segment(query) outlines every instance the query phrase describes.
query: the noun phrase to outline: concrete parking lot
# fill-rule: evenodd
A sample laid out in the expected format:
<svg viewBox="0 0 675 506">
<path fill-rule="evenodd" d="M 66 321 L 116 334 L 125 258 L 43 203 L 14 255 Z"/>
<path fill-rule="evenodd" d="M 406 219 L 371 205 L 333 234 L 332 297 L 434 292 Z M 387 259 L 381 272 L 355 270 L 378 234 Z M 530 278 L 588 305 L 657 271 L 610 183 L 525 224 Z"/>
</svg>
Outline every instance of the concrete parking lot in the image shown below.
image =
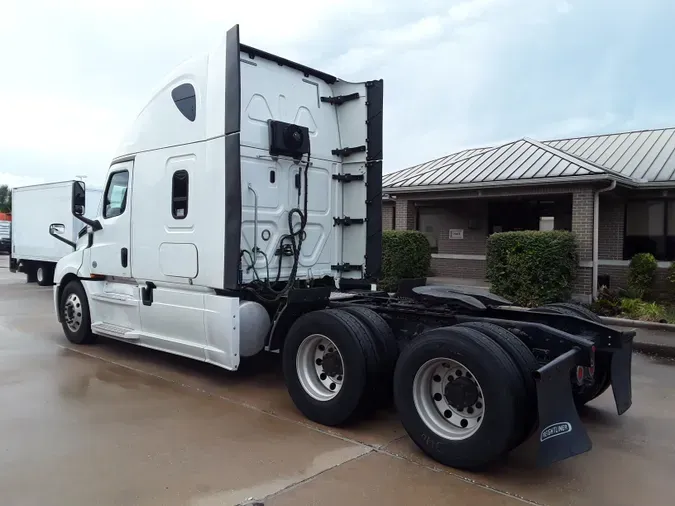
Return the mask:
<svg viewBox="0 0 675 506">
<path fill-rule="evenodd" d="M 392 412 L 385 412 L 346 430 L 331 430 L 309 423 L 296 411 L 285 390 L 277 358 L 262 360 L 253 370 L 234 374 L 206 365 L 108 340 L 84 348 L 68 344 L 53 313 L 51 289 L 25 283 L 25 277 L 7 272 L 7 256 L 0 256 L 0 503 L 4 505 L 235 505 L 251 498 L 264 499 L 264 505 L 521 505 L 668 505 L 673 503 L 675 464 L 675 363 L 669 360 L 635 354 L 633 364 L 633 406 L 623 417 L 616 416 L 610 390 L 582 413 L 595 447 L 591 452 L 542 470 L 532 469 L 518 453 L 482 474 L 466 473 L 439 466 L 424 456 L 410 441 Z"/>
</svg>

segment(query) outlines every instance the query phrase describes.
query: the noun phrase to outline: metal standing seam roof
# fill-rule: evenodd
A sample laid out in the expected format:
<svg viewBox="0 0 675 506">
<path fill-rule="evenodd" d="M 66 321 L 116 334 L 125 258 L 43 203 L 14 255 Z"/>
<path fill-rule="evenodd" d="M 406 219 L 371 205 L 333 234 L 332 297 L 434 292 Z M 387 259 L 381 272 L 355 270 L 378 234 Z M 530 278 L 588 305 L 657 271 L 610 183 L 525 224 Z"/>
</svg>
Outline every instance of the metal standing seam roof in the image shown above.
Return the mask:
<svg viewBox="0 0 675 506">
<path fill-rule="evenodd" d="M 642 182 L 666 182 L 675 181 L 675 127 L 664 129 L 636 131 L 576 138 L 545 141 L 544 144 L 564 151 L 599 165 L 615 172 Z"/>
<path fill-rule="evenodd" d="M 561 181 L 564 177 L 595 176 L 607 176 L 634 185 L 651 182 L 675 182 L 675 128 L 641 131 L 546 141 L 542 142 L 525 138 L 497 147 L 466 150 L 383 176 L 383 188 L 392 190 L 409 188 L 454 185 L 463 186 L 471 184 L 529 181 L 544 179 Z"/>
<path fill-rule="evenodd" d="M 382 186 L 388 186 L 400 180 L 405 179 L 411 176 L 420 174 L 448 164 L 492 149 L 491 147 L 486 148 L 480 148 L 468 149 L 458 152 L 398 171 L 383 175 Z"/>
</svg>

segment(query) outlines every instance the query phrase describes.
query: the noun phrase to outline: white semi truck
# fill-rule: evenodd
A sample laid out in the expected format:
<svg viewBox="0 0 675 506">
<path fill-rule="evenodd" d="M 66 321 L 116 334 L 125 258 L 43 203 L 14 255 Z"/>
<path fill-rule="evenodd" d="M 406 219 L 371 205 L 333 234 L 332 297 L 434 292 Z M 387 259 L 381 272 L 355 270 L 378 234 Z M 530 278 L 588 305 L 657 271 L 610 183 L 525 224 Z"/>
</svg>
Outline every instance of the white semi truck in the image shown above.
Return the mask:
<svg viewBox="0 0 675 506">
<path fill-rule="evenodd" d="M 72 180 L 16 187 L 12 190 L 12 207 L 10 268 L 12 272 L 25 272 L 28 282 L 36 282 L 41 286 L 52 285 L 54 270 L 59 259 L 73 251 L 74 244 L 78 239 L 78 234 L 84 235 L 82 222 L 73 216 L 71 208 Z M 101 199 L 102 189 L 90 187 L 85 192 L 87 209 L 85 217 L 95 217 L 97 213 L 97 206 Z M 56 242 L 52 237 L 60 239 Z"/>
<path fill-rule="evenodd" d="M 181 64 L 158 88 L 122 142 L 110 166 L 101 211 L 95 220 L 81 215 L 85 191 L 81 182 L 73 182 L 72 210 L 87 226 L 87 240 L 59 261 L 55 273 L 54 304 L 65 335 L 71 342 L 84 345 L 104 336 L 237 370 L 242 360 L 262 352 L 280 353 L 287 390 L 298 409 L 312 421 L 331 426 L 344 424 L 393 399 L 405 430 L 422 450 L 442 464 L 473 469 L 494 461 L 528 439 L 536 443 L 538 463 L 544 465 L 590 450 L 591 442 L 574 408 L 602 394 L 611 384 L 619 415 L 631 406 L 631 355 L 633 332 L 620 332 L 599 323 L 593 314 L 578 305 L 556 304 L 533 310 L 518 308 L 488 292 L 467 288 L 428 286 L 404 279 L 395 295 L 372 289 L 380 271 L 383 81 L 352 83 L 241 43 L 236 25 L 216 50 Z"/>
</svg>

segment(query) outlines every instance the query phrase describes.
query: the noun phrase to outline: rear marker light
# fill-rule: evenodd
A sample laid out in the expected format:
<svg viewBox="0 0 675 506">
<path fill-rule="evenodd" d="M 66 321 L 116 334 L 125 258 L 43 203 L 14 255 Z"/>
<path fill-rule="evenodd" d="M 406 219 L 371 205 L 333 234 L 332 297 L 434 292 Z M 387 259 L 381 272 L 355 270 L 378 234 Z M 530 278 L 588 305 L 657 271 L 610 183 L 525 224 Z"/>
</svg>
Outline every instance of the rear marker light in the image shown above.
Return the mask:
<svg viewBox="0 0 675 506">
<path fill-rule="evenodd" d="M 581 366 L 577 366 L 576 377 L 577 375 L 577 381 L 579 384 L 583 381 L 584 377 L 584 368 Z"/>
</svg>

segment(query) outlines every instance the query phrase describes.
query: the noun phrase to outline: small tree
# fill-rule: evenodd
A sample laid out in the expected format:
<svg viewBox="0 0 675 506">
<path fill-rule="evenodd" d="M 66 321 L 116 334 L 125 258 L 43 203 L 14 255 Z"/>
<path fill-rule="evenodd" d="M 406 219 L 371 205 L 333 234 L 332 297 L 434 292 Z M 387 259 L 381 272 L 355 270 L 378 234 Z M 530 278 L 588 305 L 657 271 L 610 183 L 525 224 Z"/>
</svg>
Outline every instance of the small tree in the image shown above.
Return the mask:
<svg viewBox="0 0 675 506">
<path fill-rule="evenodd" d="M 11 212 L 12 204 L 12 193 L 10 188 L 6 185 L 0 185 L 0 212 L 9 213 Z"/>
</svg>

